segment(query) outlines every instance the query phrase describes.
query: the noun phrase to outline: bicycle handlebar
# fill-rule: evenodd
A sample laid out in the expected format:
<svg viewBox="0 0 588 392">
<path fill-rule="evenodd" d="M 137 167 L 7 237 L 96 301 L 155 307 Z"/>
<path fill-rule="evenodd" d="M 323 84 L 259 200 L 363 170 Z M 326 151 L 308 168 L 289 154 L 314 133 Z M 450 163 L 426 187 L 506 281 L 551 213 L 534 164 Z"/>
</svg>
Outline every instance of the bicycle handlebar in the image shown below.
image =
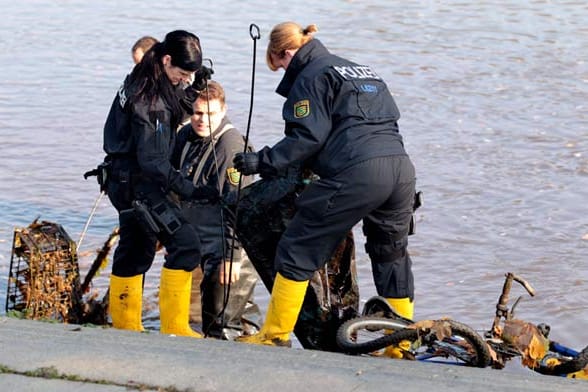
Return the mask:
<svg viewBox="0 0 588 392">
<path fill-rule="evenodd" d="M 535 291 L 534 289 L 527 281 L 520 277 L 511 273 L 510 273 L 506 276 L 511 275 L 513 280 L 517 281 L 519 283 L 526 289 L 530 296 L 535 296 Z"/>
<path fill-rule="evenodd" d="M 512 314 L 508 307 L 509 296 L 512 285 L 513 280 L 517 282 L 522 285 L 531 296 L 535 296 L 535 291 L 531 285 L 524 279 L 510 272 L 505 275 L 506 276 L 501 295 L 498 302 L 496 306 L 496 313 L 492 327 L 492 332 L 498 326 L 501 318 L 503 317 L 507 320 L 511 318 Z"/>
</svg>

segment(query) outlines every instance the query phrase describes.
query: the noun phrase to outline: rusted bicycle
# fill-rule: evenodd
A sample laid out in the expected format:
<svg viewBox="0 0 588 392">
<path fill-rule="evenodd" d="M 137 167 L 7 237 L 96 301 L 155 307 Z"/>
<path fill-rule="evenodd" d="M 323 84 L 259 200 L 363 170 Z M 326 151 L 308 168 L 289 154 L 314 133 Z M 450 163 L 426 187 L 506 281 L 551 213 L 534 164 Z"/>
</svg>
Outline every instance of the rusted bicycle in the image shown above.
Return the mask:
<svg viewBox="0 0 588 392">
<path fill-rule="evenodd" d="M 392 346 L 402 353 L 401 358 L 423 361 L 431 361 L 479 367 L 491 366 L 498 369 L 503 368 L 507 361 L 520 356 L 523 365 L 542 374 L 588 379 L 588 346 L 579 352 L 554 341 L 548 339 L 550 327 L 543 323 L 537 324 L 514 318 L 514 312 L 522 297 L 518 297 L 510 309 L 508 304 L 513 282 L 521 284 L 530 296 L 534 296 L 535 292 L 531 285 L 522 278 L 512 273 L 507 273 L 496 308 L 496 313 L 490 330 L 481 335 L 465 324 L 452 320 L 425 320 L 414 322 L 402 318 L 389 309 L 383 311 L 385 300 L 380 300 L 380 310 L 375 315 L 365 311 L 361 317 L 350 320 L 343 324 L 338 331 L 337 342 L 344 352 L 352 354 L 386 355 Z"/>
</svg>

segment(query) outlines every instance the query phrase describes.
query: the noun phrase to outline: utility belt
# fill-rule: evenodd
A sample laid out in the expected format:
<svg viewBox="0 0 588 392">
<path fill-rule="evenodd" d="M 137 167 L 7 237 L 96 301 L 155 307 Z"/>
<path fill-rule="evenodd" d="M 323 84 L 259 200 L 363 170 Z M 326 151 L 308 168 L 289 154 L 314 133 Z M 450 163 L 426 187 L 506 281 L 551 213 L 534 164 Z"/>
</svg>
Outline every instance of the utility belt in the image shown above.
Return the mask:
<svg viewBox="0 0 588 392">
<path fill-rule="evenodd" d="M 113 182 L 117 182 L 121 184 L 127 183 L 132 184 L 136 184 L 140 180 L 142 176 L 136 171 L 129 168 L 124 168 L 126 169 L 112 170 L 110 174 L 110 178 Z"/>
<path fill-rule="evenodd" d="M 99 164 L 96 168 L 84 173 L 84 180 L 95 175 L 101 192 L 107 191 L 108 182 L 112 181 L 117 182 L 122 184 L 126 183 L 133 184 L 140 178 L 140 174 L 138 174 L 138 170 L 134 170 L 135 166 L 138 169 L 137 163 L 127 155 L 108 155 L 103 162 Z"/>
</svg>

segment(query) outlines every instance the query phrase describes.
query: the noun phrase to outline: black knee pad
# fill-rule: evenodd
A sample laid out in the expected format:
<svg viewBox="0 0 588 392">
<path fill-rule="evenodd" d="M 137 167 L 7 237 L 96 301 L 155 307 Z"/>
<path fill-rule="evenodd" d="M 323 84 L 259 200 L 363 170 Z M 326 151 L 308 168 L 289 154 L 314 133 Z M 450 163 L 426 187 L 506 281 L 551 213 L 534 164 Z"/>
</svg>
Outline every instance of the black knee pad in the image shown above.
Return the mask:
<svg viewBox="0 0 588 392">
<path fill-rule="evenodd" d="M 365 249 L 373 262 L 389 262 L 405 256 L 408 242 L 408 236 L 404 233 L 391 233 L 383 231 L 373 223 L 367 222 L 363 227 L 363 231 L 366 236 L 366 240 Z"/>
</svg>

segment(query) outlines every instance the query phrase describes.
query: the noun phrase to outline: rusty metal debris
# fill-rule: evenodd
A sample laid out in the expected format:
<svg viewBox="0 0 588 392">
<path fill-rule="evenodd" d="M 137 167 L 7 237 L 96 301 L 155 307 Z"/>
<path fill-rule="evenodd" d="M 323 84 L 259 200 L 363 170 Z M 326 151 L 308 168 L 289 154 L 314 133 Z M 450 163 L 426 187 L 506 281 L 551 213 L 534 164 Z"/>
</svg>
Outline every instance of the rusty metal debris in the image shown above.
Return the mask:
<svg viewBox="0 0 588 392">
<path fill-rule="evenodd" d="M 95 294 L 85 299 L 84 294 L 88 287 L 93 276 L 104 262 L 113 242 L 113 237 L 119 233 L 116 228 L 100 251 L 91 268 L 92 276 L 88 275 L 81 285 L 76 245 L 61 225 L 36 219 L 27 228 L 15 228 L 14 233 L 7 294 L 6 307 L 7 314 L 18 314 L 24 318 L 38 320 L 51 320 L 69 323 L 83 323 L 106 324 L 106 299 L 99 300 Z"/>
</svg>

